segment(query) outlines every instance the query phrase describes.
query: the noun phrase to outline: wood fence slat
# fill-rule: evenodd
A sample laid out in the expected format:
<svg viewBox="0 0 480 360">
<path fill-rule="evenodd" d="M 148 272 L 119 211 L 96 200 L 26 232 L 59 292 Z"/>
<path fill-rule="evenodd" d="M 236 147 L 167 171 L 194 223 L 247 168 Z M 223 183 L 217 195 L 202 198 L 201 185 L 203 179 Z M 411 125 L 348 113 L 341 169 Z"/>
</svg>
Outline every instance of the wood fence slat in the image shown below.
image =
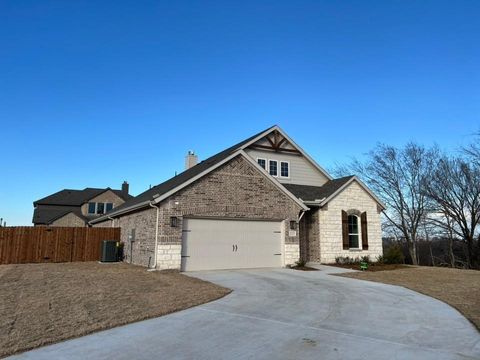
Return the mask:
<svg viewBox="0 0 480 360">
<path fill-rule="evenodd" d="M 101 250 L 101 244 L 103 240 L 113 240 L 120 241 L 120 228 L 56 227 L 42 227 L 0 227 L 0 264 L 29 263 L 54 262 L 89 261 L 96 261 L 100 260 Z"/>
</svg>

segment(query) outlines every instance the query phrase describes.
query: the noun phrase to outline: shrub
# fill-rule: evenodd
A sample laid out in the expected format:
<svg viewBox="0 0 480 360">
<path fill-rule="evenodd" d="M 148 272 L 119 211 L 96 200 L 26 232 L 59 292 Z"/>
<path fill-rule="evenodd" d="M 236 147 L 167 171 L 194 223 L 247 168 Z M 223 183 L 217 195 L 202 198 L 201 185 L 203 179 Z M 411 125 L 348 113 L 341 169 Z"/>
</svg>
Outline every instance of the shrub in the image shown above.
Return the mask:
<svg viewBox="0 0 480 360">
<path fill-rule="evenodd" d="M 400 245 L 396 244 L 393 244 L 388 247 L 384 250 L 383 260 L 385 264 L 399 264 L 404 263 L 404 258 L 403 251 Z"/>
<path fill-rule="evenodd" d="M 354 265 L 359 263 L 360 261 L 360 259 L 358 257 L 354 258 L 347 256 L 346 257 L 340 256 L 341 257 L 336 257 L 335 260 L 336 264 L 343 265 Z"/>
<path fill-rule="evenodd" d="M 296 261 L 296 266 L 302 268 L 300 267 L 305 267 L 306 265 L 306 261 L 302 259 L 298 259 L 300 260 Z"/>
<path fill-rule="evenodd" d="M 366 256 L 362 256 L 360 260 L 362 262 L 366 262 L 368 264 L 372 263 L 371 262 L 370 257 L 369 255 L 364 255 Z"/>
<path fill-rule="evenodd" d="M 376 262 L 378 264 L 383 264 L 385 263 L 384 258 L 384 257 L 385 256 L 381 255 L 377 257 Z"/>
</svg>

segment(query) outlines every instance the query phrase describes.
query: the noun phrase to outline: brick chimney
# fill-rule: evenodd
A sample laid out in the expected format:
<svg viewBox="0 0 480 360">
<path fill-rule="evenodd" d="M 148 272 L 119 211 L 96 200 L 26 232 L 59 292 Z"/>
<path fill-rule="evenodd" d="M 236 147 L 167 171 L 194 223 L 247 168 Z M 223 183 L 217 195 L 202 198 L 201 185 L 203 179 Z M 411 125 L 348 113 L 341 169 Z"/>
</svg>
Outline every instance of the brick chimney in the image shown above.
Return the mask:
<svg viewBox="0 0 480 360">
<path fill-rule="evenodd" d="M 196 154 L 192 151 L 188 151 L 188 152 L 185 158 L 185 169 L 187 170 L 192 167 L 196 165 L 198 162 L 198 158 Z"/>
<path fill-rule="evenodd" d="M 127 194 L 129 194 L 129 185 L 127 181 L 124 181 L 122 184 L 122 185 L 121 189 L 122 193 Z"/>
</svg>

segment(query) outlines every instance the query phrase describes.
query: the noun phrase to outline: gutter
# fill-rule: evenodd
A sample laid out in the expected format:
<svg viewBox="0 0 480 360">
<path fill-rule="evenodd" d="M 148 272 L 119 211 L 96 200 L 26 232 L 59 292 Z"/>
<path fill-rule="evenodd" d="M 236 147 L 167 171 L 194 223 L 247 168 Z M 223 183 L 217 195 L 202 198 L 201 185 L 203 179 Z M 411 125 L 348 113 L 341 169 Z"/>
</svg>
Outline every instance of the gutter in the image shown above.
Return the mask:
<svg viewBox="0 0 480 360">
<path fill-rule="evenodd" d="M 108 219 L 112 221 L 112 224 L 111 226 L 113 229 L 114 225 L 114 218 L 110 217 L 112 216 L 107 216 Z"/>
<path fill-rule="evenodd" d="M 156 216 L 155 235 L 154 255 L 153 267 L 150 269 L 152 270 L 156 269 L 157 263 L 158 242 L 158 233 L 159 213 L 159 206 L 156 206 L 151 203 L 153 202 L 149 202 L 150 207 L 155 208 L 156 208 Z"/>
</svg>

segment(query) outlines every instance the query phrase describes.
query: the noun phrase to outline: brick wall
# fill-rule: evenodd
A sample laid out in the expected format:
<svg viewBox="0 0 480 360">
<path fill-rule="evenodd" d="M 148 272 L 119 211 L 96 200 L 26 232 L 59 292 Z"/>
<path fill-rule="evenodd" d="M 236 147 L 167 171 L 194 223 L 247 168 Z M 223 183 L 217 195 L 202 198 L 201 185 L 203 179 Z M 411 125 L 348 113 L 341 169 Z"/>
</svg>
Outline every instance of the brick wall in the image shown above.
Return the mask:
<svg viewBox="0 0 480 360">
<path fill-rule="evenodd" d="M 337 256 L 359 257 L 369 255 L 372 260 L 383 254 L 381 234 L 381 216 L 377 208 L 377 203 L 358 183 L 354 181 L 343 191 L 336 197 L 328 203 L 327 207 L 319 210 L 320 248 L 320 261 L 323 263 L 334 263 Z M 367 213 L 368 242 L 369 246 L 369 250 L 343 250 L 342 235 L 342 227 L 341 210 L 347 211 L 352 209 Z"/>
<path fill-rule="evenodd" d="M 302 260 L 309 262 L 320 262 L 320 247 L 319 243 L 320 239 L 319 232 L 319 211 L 318 207 L 312 207 L 302 218 L 300 226 L 300 252 Z"/>
<path fill-rule="evenodd" d="M 64 216 L 56 220 L 50 224 L 50 226 L 65 227 L 85 227 L 86 225 L 85 221 L 73 213 L 69 213 Z"/>
<path fill-rule="evenodd" d="M 257 169 L 242 156 L 238 156 L 160 203 L 159 216 L 159 256 L 157 263 L 157 268 L 180 268 L 180 255 L 177 250 L 181 246 L 183 217 L 194 216 L 281 220 L 285 220 L 285 243 L 298 246 L 299 242 L 298 234 L 292 237 L 288 236 L 288 225 L 290 219 L 297 220 L 301 207 L 280 190 Z M 115 225 L 122 228 L 122 240 L 125 244 L 125 251 L 128 261 L 133 258 L 133 263 L 148 266 L 149 260 L 153 262 L 153 250 L 155 234 L 156 209 L 150 208 L 135 213 L 126 215 L 115 221 Z M 136 241 L 131 252 L 128 235 L 132 228 L 136 228 Z M 178 227 L 170 227 L 171 216 L 178 217 Z M 292 245 L 289 249 L 289 262 L 295 255 Z M 108 226 L 103 222 L 94 226 Z M 177 245 L 177 247 L 167 247 L 167 245 Z"/>
</svg>

